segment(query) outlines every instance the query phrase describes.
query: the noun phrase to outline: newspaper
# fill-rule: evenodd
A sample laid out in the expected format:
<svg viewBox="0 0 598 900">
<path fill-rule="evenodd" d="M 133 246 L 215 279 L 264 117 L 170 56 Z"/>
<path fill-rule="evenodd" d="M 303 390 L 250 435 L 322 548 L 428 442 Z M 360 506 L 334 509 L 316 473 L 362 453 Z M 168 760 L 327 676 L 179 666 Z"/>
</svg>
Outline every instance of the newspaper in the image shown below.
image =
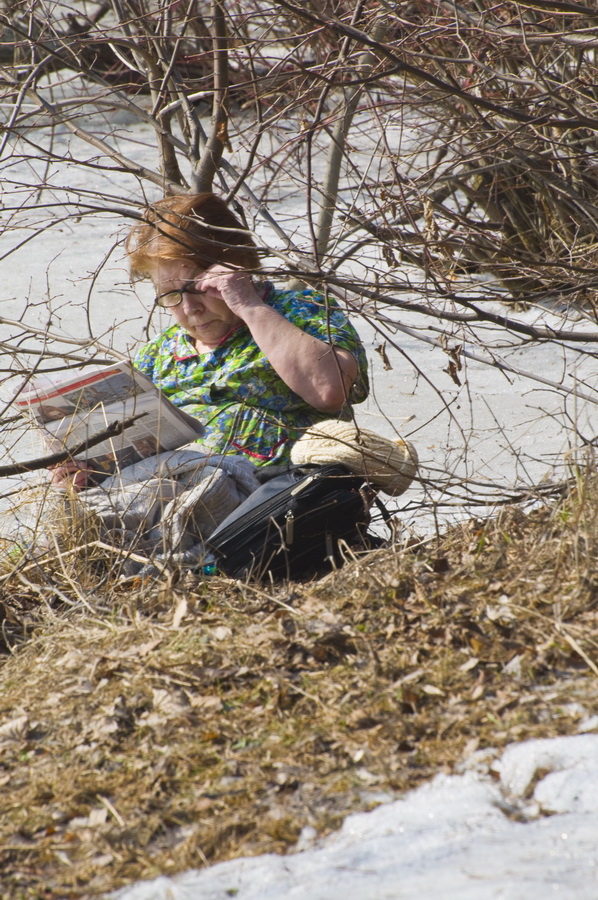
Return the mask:
<svg viewBox="0 0 598 900">
<path fill-rule="evenodd" d="M 123 361 L 111 366 L 74 370 L 70 376 L 63 374 L 54 378 L 46 374 L 29 379 L 17 396 L 13 404 L 22 412 L 28 412 L 37 427 L 49 452 L 53 453 L 76 447 L 113 424 L 131 417 L 139 417 L 119 435 L 103 441 L 76 457 L 88 462 L 96 472 L 96 481 L 142 459 L 167 450 L 173 450 L 200 437 L 205 432 L 201 423 L 172 404 L 147 376 L 137 371 L 129 361 Z"/>
</svg>

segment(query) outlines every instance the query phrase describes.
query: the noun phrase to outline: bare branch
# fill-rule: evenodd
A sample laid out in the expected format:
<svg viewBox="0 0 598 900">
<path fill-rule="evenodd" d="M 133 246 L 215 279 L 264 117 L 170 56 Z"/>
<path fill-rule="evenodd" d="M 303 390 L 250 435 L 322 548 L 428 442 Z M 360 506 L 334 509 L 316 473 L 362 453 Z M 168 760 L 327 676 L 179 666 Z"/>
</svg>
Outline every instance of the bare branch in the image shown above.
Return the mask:
<svg viewBox="0 0 598 900">
<path fill-rule="evenodd" d="M 106 440 L 117 437 L 147 413 L 142 413 L 135 416 L 129 417 L 121 421 L 115 421 L 109 424 L 105 429 L 70 449 L 55 453 L 26 462 L 15 463 L 7 466 L 0 466 L 0 477 L 8 477 L 48 468 L 62 463 L 83 453 Z"/>
<path fill-rule="evenodd" d="M 360 85 L 346 91 L 341 107 L 335 114 L 337 116 L 330 140 L 326 170 L 326 177 L 322 189 L 322 203 L 316 233 L 316 253 L 319 261 L 325 256 L 330 242 L 332 223 L 338 195 L 338 189 L 341 172 L 341 160 L 345 152 L 347 138 L 355 112 L 364 92 L 364 83 L 378 59 L 371 51 L 367 51 L 360 56 L 358 67 Z M 385 16 L 380 16 L 375 21 L 372 36 L 375 42 L 381 42 L 387 27 L 387 22 Z"/>
<path fill-rule="evenodd" d="M 214 177 L 220 163 L 224 149 L 228 141 L 227 131 L 228 117 L 228 37 L 222 0 L 212 0 L 211 6 L 214 71 L 214 86 L 211 133 L 203 150 L 201 158 L 193 173 L 193 187 L 196 192 L 211 191 Z"/>
</svg>

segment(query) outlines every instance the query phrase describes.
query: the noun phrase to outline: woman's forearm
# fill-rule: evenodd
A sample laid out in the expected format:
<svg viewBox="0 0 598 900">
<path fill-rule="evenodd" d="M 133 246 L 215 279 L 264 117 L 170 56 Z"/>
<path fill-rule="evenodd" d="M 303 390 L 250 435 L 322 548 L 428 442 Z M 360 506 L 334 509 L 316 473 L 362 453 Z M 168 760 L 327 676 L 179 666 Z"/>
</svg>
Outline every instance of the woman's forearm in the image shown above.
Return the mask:
<svg viewBox="0 0 598 900">
<path fill-rule="evenodd" d="M 349 351 L 337 348 L 318 338 L 306 333 L 264 302 L 262 298 L 256 291 L 247 273 L 216 265 L 198 275 L 195 282 L 197 288 L 204 291 L 216 291 L 233 313 L 247 325 L 255 341 L 282 380 L 311 406 L 323 412 L 337 412 L 342 408 L 357 374 L 357 362 Z"/>
<path fill-rule="evenodd" d="M 326 342 L 304 332 L 266 304 L 261 303 L 245 308 L 243 318 L 255 341 L 282 380 L 311 406 L 323 412 L 338 412 L 344 404 L 357 373 L 357 362 L 349 351 L 334 347 Z"/>
</svg>

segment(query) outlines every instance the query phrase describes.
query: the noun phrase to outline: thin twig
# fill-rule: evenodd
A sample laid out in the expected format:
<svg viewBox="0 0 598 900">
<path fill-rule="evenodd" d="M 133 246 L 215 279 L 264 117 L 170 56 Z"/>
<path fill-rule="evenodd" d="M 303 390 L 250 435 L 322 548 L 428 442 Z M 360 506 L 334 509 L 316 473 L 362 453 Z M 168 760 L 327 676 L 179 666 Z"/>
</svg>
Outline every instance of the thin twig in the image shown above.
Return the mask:
<svg viewBox="0 0 598 900">
<path fill-rule="evenodd" d="M 147 413 L 141 413 L 120 421 L 115 421 L 109 424 L 106 428 L 72 448 L 27 462 L 15 463 L 9 466 L 0 466 L 0 477 L 7 477 L 48 468 L 66 461 L 83 453 L 106 440 L 117 437 Z"/>
</svg>

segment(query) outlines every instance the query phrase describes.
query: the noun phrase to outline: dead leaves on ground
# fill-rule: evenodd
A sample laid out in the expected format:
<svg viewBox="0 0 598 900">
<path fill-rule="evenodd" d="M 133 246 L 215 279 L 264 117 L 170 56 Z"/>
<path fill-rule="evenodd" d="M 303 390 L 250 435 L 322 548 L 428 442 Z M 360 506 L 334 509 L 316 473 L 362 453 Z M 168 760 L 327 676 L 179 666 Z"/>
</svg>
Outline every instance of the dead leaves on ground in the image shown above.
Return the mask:
<svg viewBox="0 0 598 900">
<path fill-rule="evenodd" d="M 236 856 L 292 848 L 300 835 L 329 832 L 351 811 L 368 808 L 452 766 L 476 747 L 501 747 L 514 740 L 576 731 L 590 726 L 596 698 L 598 580 L 595 573 L 598 532 L 595 494 L 585 492 L 583 502 L 573 496 L 553 509 L 545 507 L 527 516 L 515 509 L 489 521 L 460 525 L 439 541 L 376 551 L 309 585 L 252 586 L 221 579 L 115 585 L 109 597 L 111 614 L 57 610 L 37 617 L 33 634 L 3 663 L 0 708 L 0 866 L 4 874 L 1 898 L 78 898 L 98 896 L 125 883 Z M 21 597 L 11 608 L 22 616 L 28 601 Z"/>
</svg>

